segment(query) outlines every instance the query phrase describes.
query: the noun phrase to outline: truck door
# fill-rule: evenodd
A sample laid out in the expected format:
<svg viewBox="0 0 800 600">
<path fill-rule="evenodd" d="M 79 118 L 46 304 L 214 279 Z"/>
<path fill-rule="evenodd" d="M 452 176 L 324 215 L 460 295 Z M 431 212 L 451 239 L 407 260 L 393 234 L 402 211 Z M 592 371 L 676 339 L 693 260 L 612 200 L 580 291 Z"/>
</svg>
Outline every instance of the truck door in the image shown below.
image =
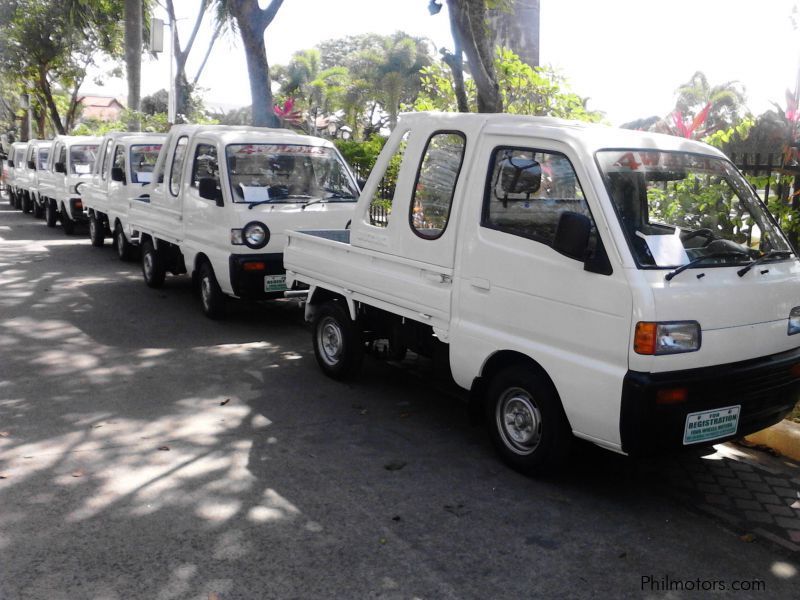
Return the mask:
<svg viewBox="0 0 800 600">
<path fill-rule="evenodd" d="M 630 291 L 620 265 L 608 261 L 602 272 L 587 270 L 583 257 L 576 259 L 559 252 L 558 226 L 578 214 L 590 219 L 589 254 L 599 252 L 603 243 L 597 223 L 603 216 L 584 169 L 570 147 L 557 141 L 487 135 L 474 164 L 473 173 L 485 173 L 471 185 L 469 205 L 463 215 L 455 287 L 454 314 L 451 332 L 451 363 L 456 381 L 469 386 L 489 356 L 500 350 L 512 350 L 531 357 L 543 367 L 555 384 L 574 431 L 600 431 L 603 441 L 619 440 L 618 419 L 622 380 L 626 373 L 632 304 Z"/>
<path fill-rule="evenodd" d="M 188 157 L 191 159 L 188 181 L 183 185 L 183 196 L 182 203 L 185 231 L 185 242 L 195 252 L 204 252 L 211 261 L 216 273 L 224 273 L 227 269 L 227 260 L 230 253 L 230 229 L 224 208 L 214 200 L 201 197 L 199 191 L 200 179 L 210 179 L 214 181 L 218 190 L 222 195 L 219 156 L 216 144 L 211 140 L 195 139 Z"/>
</svg>

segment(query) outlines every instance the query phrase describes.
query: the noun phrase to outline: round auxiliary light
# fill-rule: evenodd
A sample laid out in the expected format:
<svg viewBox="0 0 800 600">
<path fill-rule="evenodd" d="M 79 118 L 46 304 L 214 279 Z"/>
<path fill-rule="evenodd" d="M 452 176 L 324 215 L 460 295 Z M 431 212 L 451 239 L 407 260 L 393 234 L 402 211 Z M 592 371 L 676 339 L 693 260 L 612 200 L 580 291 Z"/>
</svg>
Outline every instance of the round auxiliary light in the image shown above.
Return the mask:
<svg viewBox="0 0 800 600">
<path fill-rule="evenodd" d="M 260 222 L 255 221 L 249 223 L 243 228 L 242 233 L 243 240 L 247 246 L 253 249 L 260 249 L 268 244 L 270 237 L 270 232 L 266 225 Z"/>
</svg>

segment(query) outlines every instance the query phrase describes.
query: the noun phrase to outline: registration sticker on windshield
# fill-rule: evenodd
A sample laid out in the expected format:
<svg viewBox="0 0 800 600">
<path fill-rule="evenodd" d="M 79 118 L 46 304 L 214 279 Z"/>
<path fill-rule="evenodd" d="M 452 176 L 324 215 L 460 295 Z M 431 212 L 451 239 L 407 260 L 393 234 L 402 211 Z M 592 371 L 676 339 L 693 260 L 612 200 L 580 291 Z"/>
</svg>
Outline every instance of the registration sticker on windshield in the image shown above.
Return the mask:
<svg viewBox="0 0 800 600">
<path fill-rule="evenodd" d="M 265 285 L 264 290 L 266 292 L 278 292 L 287 290 L 286 283 L 286 279 L 285 275 L 281 274 L 282 275 L 266 275 L 264 281 Z"/>
<path fill-rule="evenodd" d="M 683 444 L 687 445 L 725 437 L 735 434 L 738 428 L 738 421 L 741 407 L 739 405 L 711 410 L 691 413 L 686 417 Z"/>
</svg>

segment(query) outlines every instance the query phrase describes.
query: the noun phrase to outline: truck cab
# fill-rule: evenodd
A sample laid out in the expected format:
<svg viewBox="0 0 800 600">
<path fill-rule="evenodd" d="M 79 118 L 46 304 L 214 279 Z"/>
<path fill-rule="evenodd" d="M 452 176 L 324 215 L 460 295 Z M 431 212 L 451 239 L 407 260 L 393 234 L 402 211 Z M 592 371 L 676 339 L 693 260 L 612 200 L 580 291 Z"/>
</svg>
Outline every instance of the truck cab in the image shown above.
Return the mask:
<svg viewBox="0 0 800 600">
<path fill-rule="evenodd" d="M 132 201 L 124 234 L 128 240 L 141 246 L 143 277 L 148 286 L 162 286 L 167 271 L 176 274 L 188 272 L 199 287 L 204 314 L 213 319 L 222 316 L 227 298 L 262 300 L 282 297 L 286 289 L 283 256 L 287 229 L 299 227 L 344 227 L 349 223 L 359 192 L 356 180 L 334 145 L 329 141 L 278 129 L 243 127 L 185 125 L 172 128 L 162 148 L 150 183 L 144 187 L 141 195 Z"/>
<path fill-rule="evenodd" d="M 44 198 L 45 216 L 48 227 L 54 227 L 59 220 L 66 235 L 73 235 L 76 224 L 88 223 L 88 216 L 84 213 L 81 195 L 81 187 L 87 183 L 90 178 L 97 154 L 100 138 L 87 136 L 73 136 L 59 135 L 54 138 L 51 152 L 48 158 L 48 168 L 40 176 L 40 195 Z"/>
<path fill-rule="evenodd" d="M 101 141 L 90 181 L 81 188 L 84 208 L 89 218 L 89 237 L 95 247 L 102 247 L 108 234 L 113 236 L 114 245 L 120 259 L 125 260 L 132 258 L 134 249 L 124 232 L 127 225 L 128 209 L 132 200 L 138 196 L 145 185 L 151 183 L 153 170 L 166 135 L 154 133 L 136 133 L 116 132 L 107 134 Z"/>
<path fill-rule="evenodd" d="M 27 183 L 27 195 L 28 208 L 36 218 L 42 218 L 44 215 L 44 206 L 41 199 L 39 186 L 41 173 L 46 170 L 50 150 L 52 146 L 52 142 L 41 140 L 32 140 L 30 144 L 27 157 L 28 176 Z"/>
<path fill-rule="evenodd" d="M 630 454 L 675 451 L 740 437 L 780 421 L 800 398 L 800 263 L 780 228 L 741 174 L 721 152 L 709 146 L 681 138 L 536 117 L 420 113 L 404 116 L 388 141 L 361 195 L 350 231 L 290 232 L 285 259 L 288 282 L 309 285 L 306 316 L 313 324 L 313 346 L 322 371 L 335 378 L 351 377 L 357 371 L 365 344 L 387 341 L 393 355 L 402 356 L 407 348 L 422 354 L 443 354 L 454 381 L 481 403 L 491 438 L 504 461 L 523 472 L 536 473 L 562 464 L 574 435 L 614 451 Z M 382 199 L 382 176 L 392 160 L 402 161 L 394 193 Z M 372 207 L 378 200 L 391 202 L 388 220 L 375 220 Z"/>
<path fill-rule="evenodd" d="M 28 146 L 28 142 L 15 142 L 11 145 L 11 149 L 8 159 L 8 176 L 6 184 L 9 195 L 9 202 L 11 206 L 17 209 L 22 209 L 23 193 L 23 189 L 22 184 L 27 168 L 25 159 Z"/>
</svg>

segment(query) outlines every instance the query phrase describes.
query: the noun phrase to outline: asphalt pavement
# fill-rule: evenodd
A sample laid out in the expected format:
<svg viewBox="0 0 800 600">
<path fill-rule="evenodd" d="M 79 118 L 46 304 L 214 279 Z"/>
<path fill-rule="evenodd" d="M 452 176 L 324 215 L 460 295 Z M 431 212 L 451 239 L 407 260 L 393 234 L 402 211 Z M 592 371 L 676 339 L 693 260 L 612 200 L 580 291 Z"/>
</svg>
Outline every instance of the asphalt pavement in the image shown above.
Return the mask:
<svg viewBox="0 0 800 600">
<path fill-rule="evenodd" d="M 7 206 L 0 207 L 0 600 L 144 599 L 375 598 L 387 599 L 496 598 L 696 598 L 716 589 L 715 598 L 797 598 L 799 554 L 778 538 L 800 529 L 791 494 L 799 488 L 795 464 L 753 456 L 752 451 L 727 445 L 712 456 L 693 456 L 667 461 L 637 462 L 591 447 L 579 446 L 568 470 L 551 479 L 525 478 L 499 463 L 482 428 L 474 426 L 460 397 L 436 382 L 426 361 L 413 358 L 398 366 L 367 358 L 360 379 L 347 385 L 325 378 L 318 370 L 298 301 L 232 305 L 224 322 L 205 319 L 187 277 L 170 277 L 161 291 L 145 287 L 138 263 L 121 263 L 110 248 L 93 249 L 84 230 L 71 237 Z M 747 480 L 772 486 L 770 494 L 789 489 L 782 530 L 775 519 L 756 530 L 731 491 Z M 736 487 L 724 470 L 756 472 Z M 718 486 L 703 493 L 696 484 Z"/>
</svg>

